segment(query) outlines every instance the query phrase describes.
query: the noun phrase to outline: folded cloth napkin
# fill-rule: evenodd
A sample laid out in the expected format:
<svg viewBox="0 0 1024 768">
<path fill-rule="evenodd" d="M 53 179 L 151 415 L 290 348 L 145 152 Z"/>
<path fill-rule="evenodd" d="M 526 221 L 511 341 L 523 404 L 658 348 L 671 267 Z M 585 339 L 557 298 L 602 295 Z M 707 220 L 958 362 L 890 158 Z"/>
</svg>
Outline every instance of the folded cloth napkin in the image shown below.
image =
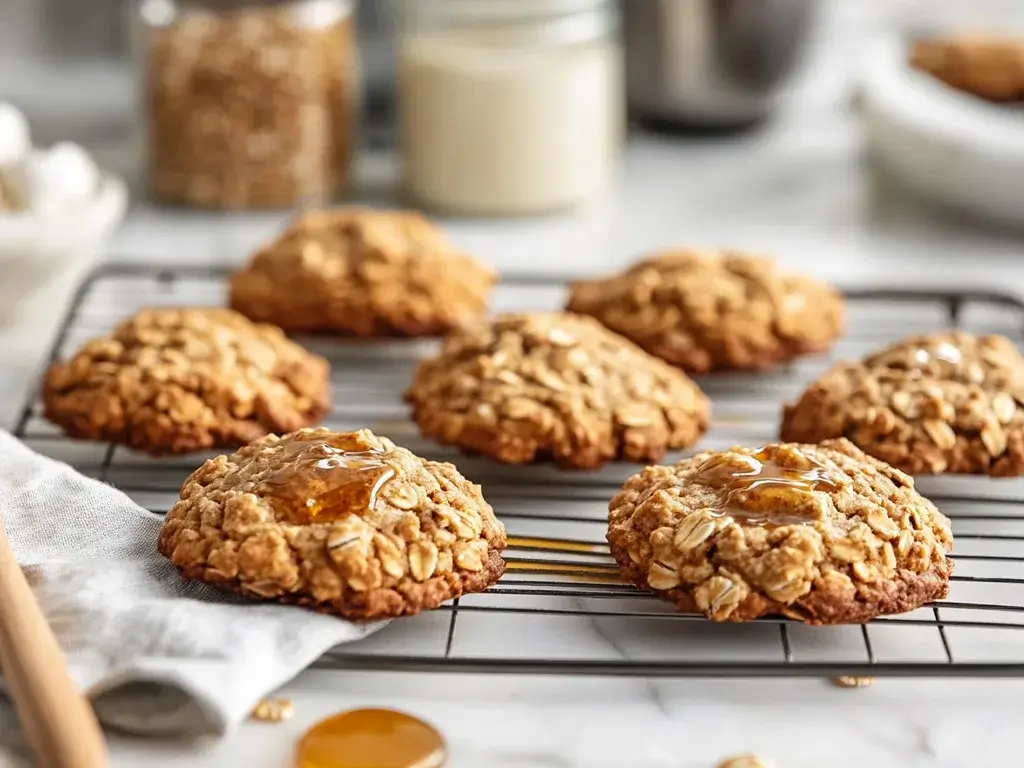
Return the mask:
<svg viewBox="0 0 1024 768">
<path fill-rule="evenodd" d="M 293 607 L 249 603 L 201 584 L 185 582 L 155 549 L 162 519 L 140 507 L 115 488 L 83 476 L 70 467 L 37 454 L 0 429 L 0 515 L 15 553 L 61 646 L 74 681 L 88 694 L 102 723 L 132 732 L 151 734 L 222 734 L 245 718 L 260 698 L 297 674 L 333 645 L 363 638 L 384 624 L 357 624 Z"/>
</svg>

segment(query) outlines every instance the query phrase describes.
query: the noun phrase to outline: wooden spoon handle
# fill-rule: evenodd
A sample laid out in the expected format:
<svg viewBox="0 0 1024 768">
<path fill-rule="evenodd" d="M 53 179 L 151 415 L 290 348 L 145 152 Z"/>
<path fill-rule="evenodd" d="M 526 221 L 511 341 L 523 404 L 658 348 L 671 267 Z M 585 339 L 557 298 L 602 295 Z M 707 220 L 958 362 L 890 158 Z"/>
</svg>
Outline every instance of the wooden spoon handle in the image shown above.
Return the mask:
<svg viewBox="0 0 1024 768">
<path fill-rule="evenodd" d="M 22 726 L 36 755 L 39 765 L 49 768 L 104 768 L 109 764 L 105 740 L 91 707 L 72 682 L 59 647 L 12 552 L 0 517 L 0 664 Z"/>
</svg>

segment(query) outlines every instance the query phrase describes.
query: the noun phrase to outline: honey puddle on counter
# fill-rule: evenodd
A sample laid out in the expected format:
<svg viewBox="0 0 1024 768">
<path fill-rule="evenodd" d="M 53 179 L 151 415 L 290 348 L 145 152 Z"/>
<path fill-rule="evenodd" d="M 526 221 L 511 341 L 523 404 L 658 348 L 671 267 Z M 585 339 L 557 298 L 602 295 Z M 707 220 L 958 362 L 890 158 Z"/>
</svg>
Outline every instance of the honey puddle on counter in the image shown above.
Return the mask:
<svg viewBox="0 0 1024 768">
<path fill-rule="evenodd" d="M 447 758 L 446 746 L 439 732 L 427 723 L 404 713 L 385 709 L 361 709 L 340 713 L 315 724 L 299 741 L 296 759 L 296 768 L 443 768 Z"/>
</svg>

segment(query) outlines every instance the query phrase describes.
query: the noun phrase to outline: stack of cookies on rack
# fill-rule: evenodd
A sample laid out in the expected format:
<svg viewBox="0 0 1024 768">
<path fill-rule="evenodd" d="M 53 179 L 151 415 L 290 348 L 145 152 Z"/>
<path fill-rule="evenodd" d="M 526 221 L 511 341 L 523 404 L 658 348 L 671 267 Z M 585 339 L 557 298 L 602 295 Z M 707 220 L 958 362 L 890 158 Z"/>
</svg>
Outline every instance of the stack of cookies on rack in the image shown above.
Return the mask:
<svg viewBox="0 0 1024 768">
<path fill-rule="evenodd" d="M 317 428 L 331 406 L 330 364 L 285 334 L 315 334 L 388 343 L 396 338 L 443 337 L 439 349 L 417 369 L 404 395 L 423 437 L 508 465 L 528 479 L 533 464 L 592 471 L 616 460 L 650 465 L 627 481 L 609 503 L 607 541 L 623 579 L 715 621 L 745 621 L 772 614 L 816 624 L 856 623 L 921 606 L 948 594 L 952 540 L 948 519 L 915 489 L 912 473 L 1021 474 L 1024 463 L 1024 359 L 1008 339 L 955 332 L 907 339 L 855 361 L 838 362 L 783 411 L 779 443 L 699 452 L 701 438 L 713 423 L 710 400 L 691 377 L 745 371 L 750 376 L 829 349 L 844 331 L 845 313 L 841 293 L 816 279 L 785 272 L 767 258 L 738 253 L 679 249 L 653 255 L 619 274 L 571 284 L 565 311 L 486 315 L 497 273 L 452 245 L 438 228 L 417 213 L 347 209 L 301 215 L 230 279 L 228 308 L 145 309 L 49 370 L 43 391 L 46 416 L 73 437 L 106 441 L 160 456 L 212 449 L 235 449 L 208 461 L 186 478 L 157 545 L 182 574 L 255 599 L 292 603 L 358 620 L 412 614 L 496 583 L 504 571 L 505 530 L 481 490 L 451 464 L 427 460 L 366 429 L 350 433 Z M 668 451 L 698 450 L 670 465 L 658 465 Z"/>
</svg>

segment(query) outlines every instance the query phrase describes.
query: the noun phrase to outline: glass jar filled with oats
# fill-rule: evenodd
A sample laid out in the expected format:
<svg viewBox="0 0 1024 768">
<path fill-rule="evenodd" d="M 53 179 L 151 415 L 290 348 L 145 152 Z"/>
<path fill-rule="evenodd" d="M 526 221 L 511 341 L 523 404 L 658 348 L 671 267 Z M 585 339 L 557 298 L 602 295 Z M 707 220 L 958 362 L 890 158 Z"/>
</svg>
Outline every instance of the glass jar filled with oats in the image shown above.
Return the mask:
<svg viewBox="0 0 1024 768">
<path fill-rule="evenodd" d="M 213 209 L 286 208 L 324 203 L 341 190 L 347 178 L 353 129 L 359 102 L 358 58 L 353 30 L 351 0 L 136 0 L 133 24 L 133 47 L 138 73 L 148 186 L 155 201 Z"/>
</svg>

